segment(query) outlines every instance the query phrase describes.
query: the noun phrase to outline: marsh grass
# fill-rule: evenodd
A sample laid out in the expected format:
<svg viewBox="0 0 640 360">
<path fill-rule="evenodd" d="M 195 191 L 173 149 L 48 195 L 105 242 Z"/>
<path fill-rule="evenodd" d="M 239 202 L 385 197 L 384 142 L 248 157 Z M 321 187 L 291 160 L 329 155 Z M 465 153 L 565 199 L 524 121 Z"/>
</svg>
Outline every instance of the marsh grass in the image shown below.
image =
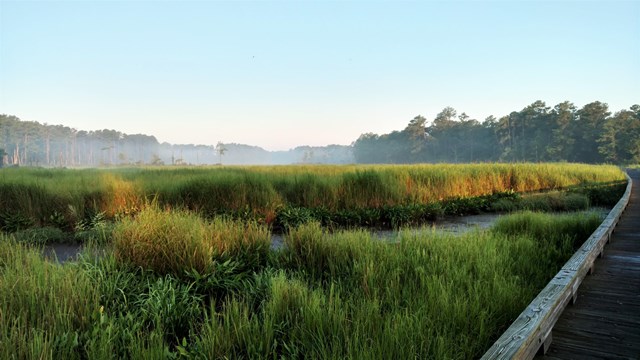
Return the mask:
<svg viewBox="0 0 640 360">
<path fill-rule="evenodd" d="M 258 267 L 265 263 L 270 243 L 270 234 L 267 227 L 250 222 L 248 223 L 219 218 L 209 221 L 189 212 L 178 210 L 169 211 L 150 206 L 141 211 L 134 217 L 125 218 L 115 226 L 113 233 L 115 255 L 121 261 L 155 271 L 160 274 L 171 274 L 182 276 L 193 271 L 204 274 L 215 270 L 214 261 L 222 261 L 232 258 L 243 263 L 247 268 Z"/>
<path fill-rule="evenodd" d="M 535 241 L 538 256 L 535 262 L 529 261 L 521 261 L 513 271 L 523 279 L 532 280 L 536 282 L 544 282 L 555 275 L 559 269 L 559 265 L 563 264 L 582 244 L 599 225 L 602 221 L 602 215 L 591 212 L 585 212 L 574 214 L 547 214 L 531 212 L 522 212 L 498 219 L 492 229 L 493 233 L 515 237 L 526 234 Z"/>
<path fill-rule="evenodd" d="M 519 213 L 504 217 L 489 231 L 478 231 L 456 236 L 426 231 L 400 231 L 395 243 L 383 243 L 364 231 L 325 231 L 324 222 L 367 223 L 378 219 L 399 224 L 432 211 L 464 212 L 492 204 L 477 197 L 580 185 L 591 190 L 624 177 L 615 167 L 563 164 L 475 165 L 240 167 L 157 169 L 83 170 L 3 169 L 0 173 L 0 212 L 17 231 L 12 237 L 0 233 L 0 352 L 10 358 L 76 359 L 149 358 L 303 358 L 330 359 L 435 358 L 466 359 L 480 356 L 600 223 L 598 215 Z M 60 264 L 44 260 L 37 249 L 16 240 L 43 237 L 23 227 L 48 224 L 53 235 L 73 229 L 88 243 L 78 261 Z M 279 211 L 293 208 L 283 250 L 269 250 L 269 225 L 276 221 Z M 552 195 L 545 202 L 578 209 L 592 193 Z M 514 203 L 511 194 L 501 199 Z"/>
<path fill-rule="evenodd" d="M 3 169 L 0 173 L 0 215 L 11 216 L 19 216 L 27 220 L 31 225 L 44 226 L 54 226 L 68 231 L 73 230 L 77 223 L 98 213 L 103 213 L 112 218 L 134 213 L 141 207 L 145 200 L 139 189 L 135 189 L 135 183 L 123 180 L 119 174 L 101 170 L 78 170 L 56 169 L 26 168 Z M 7 231 L 12 232 L 3 224 L 0 220 L 0 225 Z"/>
<path fill-rule="evenodd" d="M 564 237 L 569 236 L 572 241 L 572 246 L 577 248 L 581 245 L 581 241 L 585 240 L 599 225 L 602 221 L 602 215 L 592 212 L 581 212 L 569 214 L 547 214 L 536 212 L 526 211 L 498 218 L 492 228 L 493 233 L 517 236 L 521 234 L 528 234 L 540 241 L 555 243 L 563 241 Z"/>
<path fill-rule="evenodd" d="M 584 186 L 574 187 L 569 188 L 568 191 L 571 194 L 583 195 L 588 197 L 591 206 L 614 207 L 626 189 L 626 181 L 617 181 L 607 184 L 603 184 L 599 185 L 595 184 L 588 184 Z"/>
<path fill-rule="evenodd" d="M 77 266 L 61 266 L 43 259 L 38 250 L 16 242 L 10 238 L 0 235 L 0 327 L 0 353 L 14 358 L 52 358 L 60 356 L 72 359 L 80 358 L 79 349 L 83 336 L 92 326 L 92 316 L 99 310 L 98 295 L 85 273 L 79 270 Z"/>
<path fill-rule="evenodd" d="M 0 353 L 19 358 L 87 358 L 98 359 L 125 358 L 300 358 L 323 359 L 441 358 L 462 359 L 478 357 L 544 285 L 571 254 L 573 246 L 585 238 L 600 223 L 594 215 L 552 215 L 525 213 L 508 216 L 489 231 L 478 231 L 458 236 L 428 232 L 401 231 L 393 244 L 381 242 L 362 230 L 328 233 L 316 222 L 294 228 L 286 237 L 287 246 L 246 267 L 243 253 L 255 251 L 252 244 L 262 241 L 263 227 L 250 228 L 231 221 L 209 222 L 190 213 L 148 208 L 125 220 L 114 231 L 117 240 L 112 244 L 114 250 L 97 257 L 88 245 L 77 262 L 60 265 L 43 260 L 38 252 L 0 234 Z M 211 234 L 220 227 L 231 228 L 216 238 Z M 204 274 L 190 272 L 198 267 L 202 260 Z M 204 242 L 210 247 L 202 250 L 206 256 L 197 253 Z M 141 242 L 143 251 L 130 251 Z M 149 248 L 149 242 L 159 237 L 160 241 Z M 155 262 L 157 256 L 169 264 Z"/>
<path fill-rule="evenodd" d="M 250 219 L 267 224 L 274 224 L 281 211 L 296 208 L 303 208 L 332 216 L 339 222 L 370 221 L 371 217 L 366 211 L 381 211 L 385 209 L 401 209 L 400 214 L 413 207 L 509 192 L 519 193 L 576 186 L 599 185 L 626 180 L 622 171 L 615 166 L 572 164 L 478 164 L 441 165 L 315 166 L 182 168 L 178 167 L 95 170 L 76 170 L 24 168 L 9 168 L 0 170 L 0 225 L 6 231 L 11 232 L 32 226 L 54 226 L 71 231 L 80 223 L 100 212 L 108 219 L 118 219 L 136 214 L 147 204 L 156 200 L 160 205 L 176 209 L 189 209 L 209 218 L 220 214 L 242 219 Z M 601 205 L 592 200 L 593 205 Z"/>
<path fill-rule="evenodd" d="M 580 229 L 578 237 L 598 227 L 597 217 L 590 215 L 564 216 L 558 219 L 550 215 L 528 213 L 516 216 L 509 224 L 523 232 L 514 233 L 501 229 L 458 236 L 406 231 L 399 234 L 397 243 L 392 245 L 373 240 L 368 233 L 361 231 L 344 231 L 328 234 L 316 223 L 306 224 L 292 230 L 286 238 L 287 247 L 280 253 L 279 264 L 284 271 L 272 275 L 270 290 L 262 307 L 255 311 L 238 297 L 228 300 L 220 310 L 213 311 L 204 322 L 202 335 L 194 349 L 203 352 L 207 358 L 231 357 L 266 358 L 277 356 L 315 358 L 449 358 L 462 359 L 478 357 L 571 255 L 575 229 Z"/>
<path fill-rule="evenodd" d="M 552 192 L 537 194 L 532 194 L 522 197 L 519 206 L 520 209 L 534 211 L 543 211 L 547 212 L 554 211 L 577 211 L 589 209 L 590 204 L 589 197 L 583 194 L 552 191 Z"/>
</svg>

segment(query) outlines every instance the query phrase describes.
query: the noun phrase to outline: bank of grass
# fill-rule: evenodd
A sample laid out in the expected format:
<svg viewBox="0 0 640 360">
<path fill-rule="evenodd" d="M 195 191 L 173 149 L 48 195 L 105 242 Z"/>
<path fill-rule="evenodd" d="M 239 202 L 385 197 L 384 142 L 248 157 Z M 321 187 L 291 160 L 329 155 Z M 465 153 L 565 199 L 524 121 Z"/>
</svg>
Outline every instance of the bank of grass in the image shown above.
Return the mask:
<svg viewBox="0 0 640 360">
<path fill-rule="evenodd" d="M 620 169 L 614 166 L 573 164 L 440 164 L 428 165 L 288 166 L 264 167 L 229 167 L 214 169 L 182 169 L 168 173 L 163 169 L 150 170 L 134 176 L 146 193 L 159 194 L 159 199 L 171 204 L 182 203 L 201 211 L 215 213 L 231 210 L 243 210 L 243 206 L 267 216 L 269 211 L 283 206 L 326 209 L 330 211 L 403 205 L 431 203 L 448 199 L 473 197 L 509 191 L 526 192 L 547 189 L 557 189 L 580 184 L 601 183 L 624 180 L 624 175 Z"/>
<path fill-rule="evenodd" d="M 537 283 L 543 283 L 556 274 L 559 269 L 556 264 L 563 264 L 582 244 L 600 224 L 602 220 L 601 216 L 592 212 L 582 212 L 570 214 L 548 214 L 526 211 L 499 218 L 492 227 L 491 232 L 496 235 L 505 235 L 509 237 L 516 237 L 522 234 L 526 234 L 536 241 L 540 249 L 540 253 L 536 263 L 524 261 L 520 264 L 523 279 L 529 279 Z M 528 268 L 532 266 L 536 268 Z"/>
<path fill-rule="evenodd" d="M 498 199 L 491 204 L 491 210 L 499 212 L 511 212 L 524 210 L 545 212 L 578 211 L 586 210 L 593 205 L 598 205 L 609 206 L 609 203 L 603 204 L 601 202 L 593 201 L 587 194 L 558 191 L 550 191 L 550 192 L 527 194 L 523 196 L 517 196 L 509 198 L 502 198 Z M 616 199 L 623 193 L 625 184 L 620 184 L 624 186 L 609 186 L 610 190 L 605 190 L 599 186 L 600 192 L 610 192 L 618 195 Z"/>
<path fill-rule="evenodd" d="M 317 222 L 294 228 L 285 238 L 286 248 L 265 252 L 266 259 L 242 266 L 252 259 L 243 258 L 246 244 L 262 244 L 266 226 L 255 224 L 249 226 L 227 220 L 206 221 L 194 214 L 156 209 L 145 210 L 115 227 L 113 250 L 98 258 L 88 249 L 78 262 L 59 265 L 43 260 L 36 251 L 0 234 L 0 352 L 14 358 L 105 358 L 285 358 L 338 359 L 429 358 L 465 359 L 479 357 L 573 253 L 573 248 L 600 224 L 596 215 L 551 215 L 528 213 L 508 216 L 492 229 L 457 236 L 428 232 L 401 231 L 395 243 L 381 242 L 365 231 L 326 232 Z M 215 232 L 227 234 L 215 241 Z M 153 260 L 159 255 L 168 265 Z M 145 251 L 130 251 L 138 245 Z"/>
<path fill-rule="evenodd" d="M 70 232 L 79 225 L 90 223 L 98 216 L 113 219 L 137 212 L 145 202 L 140 189 L 136 189 L 134 183 L 124 180 L 120 174 L 104 170 L 79 170 L 28 168 L 5 168 L 0 171 L 0 229 L 10 232 L 31 227 L 53 226 Z"/>
<path fill-rule="evenodd" d="M 392 227 L 415 223 L 444 214 L 455 214 L 482 211 L 491 197 L 520 193 L 580 186 L 595 189 L 586 196 L 597 198 L 601 187 L 625 180 L 624 174 L 618 167 L 603 165 L 562 164 L 545 164 L 369 165 L 331 166 L 214 167 L 194 168 L 180 167 L 70 170 L 64 169 L 8 168 L 0 170 L 0 228 L 8 233 L 31 227 L 51 226 L 71 231 L 99 216 L 109 219 L 119 219 L 137 213 L 149 202 L 157 202 L 163 206 L 191 210 L 209 218 L 222 215 L 245 220 L 250 219 L 284 229 L 305 222 L 300 220 L 320 221 L 327 226 L 369 226 Z"/>
</svg>

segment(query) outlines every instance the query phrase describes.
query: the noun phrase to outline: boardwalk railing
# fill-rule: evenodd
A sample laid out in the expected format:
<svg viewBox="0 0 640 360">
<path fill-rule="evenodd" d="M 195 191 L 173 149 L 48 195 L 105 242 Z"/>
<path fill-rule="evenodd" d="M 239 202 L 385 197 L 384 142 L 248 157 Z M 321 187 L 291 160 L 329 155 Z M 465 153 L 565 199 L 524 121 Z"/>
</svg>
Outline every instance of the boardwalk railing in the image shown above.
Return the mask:
<svg viewBox="0 0 640 360">
<path fill-rule="evenodd" d="M 602 256 L 605 244 L 610 241 L 611 235 L 629 201 L 632 185 L 632 181 L 627 174 L 628 183 L 625 193 L 601 224 L 547 285 L 482 357 L 482 359 L 532 359 L 539 350 L 546 351 L 552 340 L 551 331 L 569 301 L 575 302 L 578 288 L 585 276 L 593 270 L 594 262 L 598 256 Z"/>
</svg>

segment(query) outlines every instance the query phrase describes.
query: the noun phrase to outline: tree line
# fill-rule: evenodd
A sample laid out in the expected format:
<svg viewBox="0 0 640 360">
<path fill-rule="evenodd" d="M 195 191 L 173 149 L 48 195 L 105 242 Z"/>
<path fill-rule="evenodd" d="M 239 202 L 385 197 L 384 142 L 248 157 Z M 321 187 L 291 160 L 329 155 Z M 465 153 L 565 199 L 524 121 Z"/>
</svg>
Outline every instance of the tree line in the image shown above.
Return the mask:
<svg viewBox="0 0 640 360">
<path fill-rule="evenodd" d="M 595 101 L 579 109 L 568 100 L 549 108 L 543 101 L 537 101 L 520 110 L 499 118 L 489 116 L 481 122 L 446 106 L 430 123 L 423 115 L 414 117 L 404 129 L 386 134 L 365 133 L 349 146 L 333 145 L 322 147 L 301 146 L 287 151 L 268 151 L 256 146 L 219 143 L 215 146 L 187 144 L 177 145 L 159 141 L 153 136 L 141 134 L 127 134 L 114 130 L 83 131 L 61 125 L 40 124 L 34 121 L 23 121 L 15 116 L 0 114 L 0 165 L 58 167 L 136 165 L 200 165 L 222 163 L 231 164 L 352 163 L 432 163 L 443 162 L 458 163 L 481 162 L 531 162 L 556 161 L 627 164 L 640 162 L 640 104 L 612 114 L 606 103 Z"/>
<path fill-rule="evenodd" d="M 497 119 L 491 115 L 481 122 L 468 116 L 464 112 L 458 115 L 455 109 L 446 106 L 430 123 L 423 116 L 417 116 L 409 122 L 405 129 L 381 135 L 370 133 L 362 134 L 353 144 L 354 157 L 358 163 L 388 163 L 447 162 L 459 163 L 478 162 L 537 162 L 560 161 L 587 163 L 604 163 L 627 164 L 640 162 L 640 105 L 633 105 L 629 109 L 611 113 L 607 104 L 597 101 L 587 104 L 579 109 L 573 103 L 565 101 L 550 108 L 542 101 L 536 101 L 523 109 Z"/>
<path fill-rule="evenodd" d="M 229 164 L 279 164 L 302 163 L 354 163 L 351 146 L 333 145 L 322 147 L 301 146 L 287 151 L 271 152 L 256 146 L 218 142 L 216 146 L 206 145 L 161 143 L 153 136 L 141 134 L 128 134 L 109 129 L 90 131 L 79 130 L 61 125 L 50 125 L 32 121 L 23 121 L 12 115 L 0 114 L 0 166 L 89 167 L 151 165 L 207 165 L 220 163 Z"/>
<path fill-rule="evenodd" d="M 154 136 L 140 134 L 128 135 L 115 130 L 108 129 L 93 131 L 78 130 L 66 126 L 41 124 L 34 121 L 23 121 L 15 116 L 1 114 L 0 119 L 0 148 L 3 154 L 3 163 L 7 165 L 28 166 L 93 166 L 142 163 L 148 164 L 162 162 L 158 155 L 158 148 L 160 144 Z"/>
</svg>

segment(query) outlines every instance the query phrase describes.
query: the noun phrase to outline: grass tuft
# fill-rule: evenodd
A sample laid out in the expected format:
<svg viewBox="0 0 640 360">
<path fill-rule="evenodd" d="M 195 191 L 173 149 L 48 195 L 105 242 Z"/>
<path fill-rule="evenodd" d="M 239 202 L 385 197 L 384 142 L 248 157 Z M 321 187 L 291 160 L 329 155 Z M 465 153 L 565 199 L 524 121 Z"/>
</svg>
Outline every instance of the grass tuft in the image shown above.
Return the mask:
<svg viewBox="0 0 640 360">
<path fill-rule="evenodd" d="M 152 270 L 160 274 L 171 274 L 182 276 L 193 271 L 204 275 L 214 270 L 214 260 L 223 260 L 233 258 L 243 262 L 246 267 L 258 267 L 265 264 L 270 243 L 270 235 L 266 227 L 253 223 L 243 223 L 230 220 L 217 218 L 210 222 L 186 211 L 165 211 L 152 206 L 139 212 L 135 217 L 125 218 L 115 226 L 113 234 L 116 258 L 121 261 Z"/>
</svg>

